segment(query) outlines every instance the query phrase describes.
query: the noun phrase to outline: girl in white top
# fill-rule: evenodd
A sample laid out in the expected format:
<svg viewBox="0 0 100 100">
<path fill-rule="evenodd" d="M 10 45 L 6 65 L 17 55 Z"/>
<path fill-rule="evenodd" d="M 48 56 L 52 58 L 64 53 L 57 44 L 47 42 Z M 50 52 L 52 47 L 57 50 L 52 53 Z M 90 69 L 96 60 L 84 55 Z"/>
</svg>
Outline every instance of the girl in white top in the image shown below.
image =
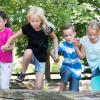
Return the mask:
<svg viewBox="0 0 100 100">
<path fill-rule="evenodd" d="M 78 47 L 76 49 L 78 56 L 82 59 L 86 56 L 87 61 L 91 69 L 92 73 L 92 77 L 99 75 L 100 75 L 100 23 L 96 20 L 91 20 L 88 25 L 87 28 L 87 35 L 81 38 L 80 43 L 81 41 L 81 46 L 80 51 Z"/>
</svg>

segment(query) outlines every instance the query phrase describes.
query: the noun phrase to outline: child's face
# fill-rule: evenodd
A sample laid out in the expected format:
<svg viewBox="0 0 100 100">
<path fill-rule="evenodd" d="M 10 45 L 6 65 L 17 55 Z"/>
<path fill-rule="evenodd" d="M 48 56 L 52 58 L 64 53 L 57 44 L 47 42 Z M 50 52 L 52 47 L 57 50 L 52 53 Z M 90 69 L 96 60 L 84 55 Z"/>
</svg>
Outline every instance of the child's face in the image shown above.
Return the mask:
<svg viewBox="0 0 100 100">
<path fill-rule="evenodd" d="M 5 25 L 7 22 L 7 20 L 2 18 L 1 16 L 0 19 L 0 31 L 2 31 L 5 26 Z"/>
<path fill-rule="evenodd" d="M 75 32 L 70 28 L 68 29 L 63 30 L 63 36 L 66 41 L 70 44 L 73 43 L 75 38 L 76 32 Z"/>
<path fill-rule="evenodd" d="M 99 33 L 95 30 L 90 27 L 88 27 L 87 31 L 89 39 L 91 43 L 96 43 L 98 41 L 99 37 Z"/>
<path fill-rule="evenodd" d="M 28 20 L 32 27 L 37 31 L 41 29 L 42 22 L 40 18 L 38 17 L 40 16 L 34 15 L 30 16 L 30 18 Z"/>
</svg>

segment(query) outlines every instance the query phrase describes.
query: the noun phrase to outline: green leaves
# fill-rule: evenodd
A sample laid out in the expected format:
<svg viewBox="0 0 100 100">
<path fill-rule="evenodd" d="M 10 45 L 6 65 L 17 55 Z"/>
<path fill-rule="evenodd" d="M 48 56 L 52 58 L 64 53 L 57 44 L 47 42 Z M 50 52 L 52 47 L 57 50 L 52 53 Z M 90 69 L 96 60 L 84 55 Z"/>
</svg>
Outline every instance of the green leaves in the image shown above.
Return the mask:
<svg viewBox="0 0 100 100">
<path fill-rule="evenodd" d="M 100 0 L 0 0 L 0 9 L 5 11 L 8 15 L 10 19 L 12 27 L 15 33 L 19 28 L 26 23 L 27 23 L 26 15 L 28 7 L 31 6 L 35 5 L 39 6 L 43 8 L 45 12 L 45 14 L 48 20 L 54 24 L 56 28 L 56 30 L 55 32 L 60 42 L 62 39 L 62 38 L 60 34 L 60 29 L 62 25 L 66 22 L 71 22 L 75 23 L 77 34 L 78 32 L 77 36 L 82 37 L 84 34 L 86 30 L 87 21 L 88 21 L 93 18 L 95 18 L 100 19 Z M 15 46 L 17 47 L 17 55 L 21 56 L 23 54 L 23 50 L 24 50 L 27 43 L 27 39 L 23 37 L 20 38 L 22 39 L 18 39 Z M 50 43 L 49 41 L 50 46 L 52 45 L 51 41 Z"/>
</svg>

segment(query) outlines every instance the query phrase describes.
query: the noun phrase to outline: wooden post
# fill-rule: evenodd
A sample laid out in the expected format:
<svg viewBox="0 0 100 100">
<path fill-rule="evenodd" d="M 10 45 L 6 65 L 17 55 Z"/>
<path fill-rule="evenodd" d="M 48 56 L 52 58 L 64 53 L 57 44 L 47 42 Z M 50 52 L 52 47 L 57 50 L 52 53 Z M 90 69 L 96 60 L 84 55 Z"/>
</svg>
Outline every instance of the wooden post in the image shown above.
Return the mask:
<svg viewBox="0 0 100 100">
<path fill-rule="evenodd" d="M 50 77 L 50 60 L 49 53 L 48 51 L 47 57 L 46 68 L 45 73 L 45 77 L 48 82 L 51 78 Z"/>
</svg>

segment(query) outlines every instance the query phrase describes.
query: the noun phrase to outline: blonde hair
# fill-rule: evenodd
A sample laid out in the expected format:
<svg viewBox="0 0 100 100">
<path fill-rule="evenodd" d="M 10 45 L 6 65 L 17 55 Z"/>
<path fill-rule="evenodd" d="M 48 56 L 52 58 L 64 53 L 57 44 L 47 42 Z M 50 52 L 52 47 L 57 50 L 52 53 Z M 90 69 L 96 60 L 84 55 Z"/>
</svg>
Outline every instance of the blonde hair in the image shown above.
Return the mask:
<svg viewBox="0 0 100 100">
<path fill-rule="evenodd" d="M 42 27 L 46 35 L 47 34 L 48 34 L 50 30 L 49 29 L 50 26 L 51 28 L 55 29 L 54 25 L 52 23 L 48 22 L 45 16 L 44 11 L 41 7 L 35 6 L 31 6 L 33 7 L 30 7 L 27 13 L 27 16 L 26 16 L 28 20 L 32 15 L 36 15 L 39 16 L 40 20 L 41 18 L 42 23 Z"/>
<path fill-rule="evenodd" d="M 88 27 L 89 27 L 97 31 L 98 32 L 100 32 L 100 22 L 94 19 L 90 21 L 88 25 Z"/>
</svg>

